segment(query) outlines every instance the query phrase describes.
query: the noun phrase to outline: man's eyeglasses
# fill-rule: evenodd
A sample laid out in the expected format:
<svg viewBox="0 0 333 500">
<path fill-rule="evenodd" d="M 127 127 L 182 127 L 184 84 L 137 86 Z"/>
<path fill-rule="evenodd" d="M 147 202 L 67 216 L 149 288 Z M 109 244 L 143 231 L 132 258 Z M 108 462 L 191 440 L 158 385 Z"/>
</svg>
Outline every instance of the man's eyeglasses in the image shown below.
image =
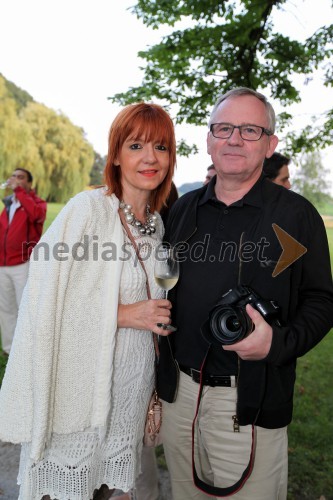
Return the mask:
<svg viewBox="0 0 333 500">
<path fill-rule="evenodd" d="M 212 134 L 215 138 L 226 139 L 230 138 L 233 133 L 235 128 L 239 129 L 239 132 L 242 139 L 248 141 L 259 141 L 264 133 L 268 136 L 273 135 L 273 132 L 263 127 L 258 126 L 249 124 L 247 125 L 236 126 L 228 123 L 215 123 L 210 125 L 210 130 Z"/>
</svg>

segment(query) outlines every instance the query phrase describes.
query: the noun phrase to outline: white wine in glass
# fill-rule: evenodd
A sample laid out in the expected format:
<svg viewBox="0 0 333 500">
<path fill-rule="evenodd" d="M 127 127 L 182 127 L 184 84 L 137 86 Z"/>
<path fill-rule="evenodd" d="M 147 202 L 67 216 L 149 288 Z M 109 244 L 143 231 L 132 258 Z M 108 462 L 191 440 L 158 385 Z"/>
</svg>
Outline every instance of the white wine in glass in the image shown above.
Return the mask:
<svg viewBox="0 0 333 500">
<path fill-rule="evenodd" d="M 176 284 L 179 278 L 179 263 L 176 257 L 175 249 L 165 244 L 162 244 L 157 247 L 155 255 L 155 263 L 154 270 L 155 280 L 159 287 L 164 290 L 164 298 L 167 299 L 168 295 L 168 291 L 172 289 Z M 167 330 L 172 331 L 176 331 L 176 327 L 170 325 L 166 325 L 161 323 L 157 325 Z"/>
<path fill-rule="evenodd" d="M 155 276 L 155 279 L 160 288 L 164 289 L 166 293 L 165 296 L 166 299 L 167 297 L 167 292 L 173 288 L 176 284 L 178 280 L 178 277 L 174 277 L 162 276 L 164 277 L 159 276 Z"/>
</svg>

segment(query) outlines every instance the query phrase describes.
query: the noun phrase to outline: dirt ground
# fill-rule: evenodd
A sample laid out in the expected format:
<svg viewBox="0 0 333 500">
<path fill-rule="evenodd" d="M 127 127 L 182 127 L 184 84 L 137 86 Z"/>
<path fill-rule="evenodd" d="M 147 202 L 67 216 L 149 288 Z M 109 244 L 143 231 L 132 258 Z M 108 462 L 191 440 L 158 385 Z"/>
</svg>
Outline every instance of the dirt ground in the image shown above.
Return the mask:
<svg viewBox="0 0 333 500">
<path fill-rule="evenodd" d="M 0 500 L 17 500 L 19 491 L 16 480 L 18 471 L 20 450 L 20 445 L 16 445 L 0 442 Z M 165 470 L 159 469 L 160 493 L 159 500 L 172 500 L 169 477 L 168 472 Z"/>
<path fill-rule="evenodd" d="M 19 491 L 19 489 L 16 483 L 17 475 L 18 471 L 20 450 L 20 445 L 15 445 L 7 443 L 0 442 L 0 500 L 17 500 Z"/>
</svg>

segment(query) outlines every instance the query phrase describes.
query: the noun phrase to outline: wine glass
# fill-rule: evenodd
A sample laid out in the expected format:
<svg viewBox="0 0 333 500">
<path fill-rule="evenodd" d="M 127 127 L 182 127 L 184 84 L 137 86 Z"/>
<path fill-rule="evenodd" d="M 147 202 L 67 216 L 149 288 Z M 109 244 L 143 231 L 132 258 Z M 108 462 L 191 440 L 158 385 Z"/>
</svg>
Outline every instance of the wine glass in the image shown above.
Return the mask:
<svg viewBox="0 0 333 500">
<path fill-rule="evenodd" d="M 167 299 L 168 295 L 168 291 L 173 288 L 176 284 L 179 278 L 179 263 L 177 259 L 175 249 L 165 244 L 161 244 L 156 248 L 155 257 L 155 261 L 154 272 L 155 280 L 159 287 L 164 290 L 164 298 Z M 172 331 L 176 331 L 177 328 L 171 325 L 167 325 L 162 323 L 158 323 L 158 326 L 166 330 Z"/>
<path fill-rule="evenodd" d="M 4 189 L 3 190 L 7 188 L 8 186 L 8 180 L 0 180 L 0 189 Z"/>
</svg>

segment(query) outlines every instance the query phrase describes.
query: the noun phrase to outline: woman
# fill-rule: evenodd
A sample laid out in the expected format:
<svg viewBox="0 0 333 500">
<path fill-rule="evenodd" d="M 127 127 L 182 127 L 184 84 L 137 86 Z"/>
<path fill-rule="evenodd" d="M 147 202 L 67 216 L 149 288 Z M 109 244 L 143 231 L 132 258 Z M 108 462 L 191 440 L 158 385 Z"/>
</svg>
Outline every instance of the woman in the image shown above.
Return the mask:
<svg viewBox="0 0 333 500">
<path fill-rule="evenodd" d="M 19 315 L 13 348 L 0 394 L 0 440 L 23 443 L 19 470 L 20 500 L 56 499 L 61 500 L 83 500 L 109 498 L 114 488 L 127 491 L 133 486 L 140 469 L 140 457 L 146 411 L 154 384 L 154 349 L 151 331 L 164 336 L 168 331 L 158 327 L 158 323 L 170 324 L 170 302 L 161 298 L 162 292 L 155 283 L 153 274 L 154 248 L 162 239 L 163 224 L 156 212 L 162 207 L 169 193 L 175 165 L 175 141 L 173 124 L 167 113 L 157 105 L 141 103 L 128 106 L 119 113 L 110 128 L 108 156 L 105 169 L 105 188 L 80 193 L 68 203 L 45 234 L 31 259 L 30 273 Z M 147 300 L 146 278 L 117 210 L 129 221 L 127 225 L 138 246 L 148 274 L 152 300 Z"/>
</svg>

